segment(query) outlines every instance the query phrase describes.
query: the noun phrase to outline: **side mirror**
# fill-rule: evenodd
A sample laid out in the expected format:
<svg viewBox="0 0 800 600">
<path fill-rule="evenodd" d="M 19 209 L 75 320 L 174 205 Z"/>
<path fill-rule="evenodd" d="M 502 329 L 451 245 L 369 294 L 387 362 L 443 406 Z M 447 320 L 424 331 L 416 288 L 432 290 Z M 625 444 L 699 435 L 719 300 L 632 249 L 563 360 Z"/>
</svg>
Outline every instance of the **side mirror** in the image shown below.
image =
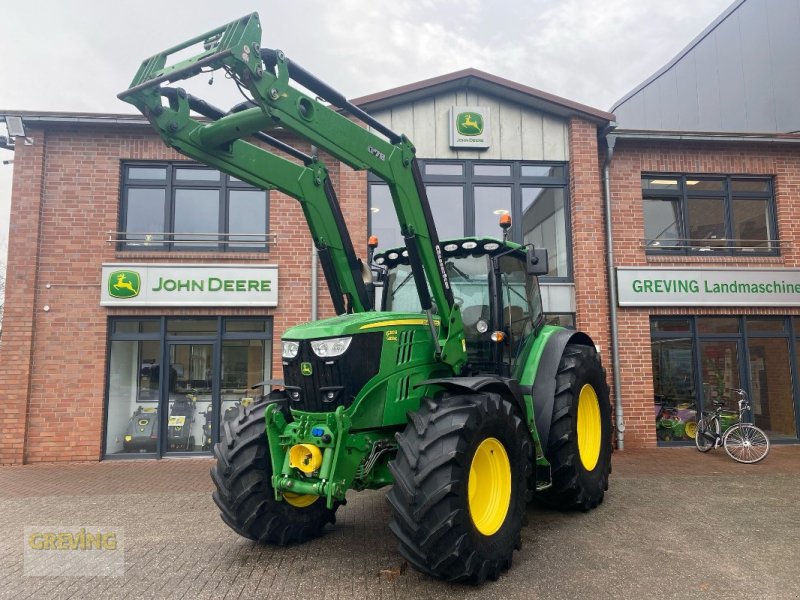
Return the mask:
<svg viewBox="0 0 800 600">
<path fill-rule="evenodd" d="M 541 248 L 529 247 L 527 251 L 527 271 L 528 275 L 537 276 L 547 275 L 549 271 L 547 248 Z"/>
</svg>

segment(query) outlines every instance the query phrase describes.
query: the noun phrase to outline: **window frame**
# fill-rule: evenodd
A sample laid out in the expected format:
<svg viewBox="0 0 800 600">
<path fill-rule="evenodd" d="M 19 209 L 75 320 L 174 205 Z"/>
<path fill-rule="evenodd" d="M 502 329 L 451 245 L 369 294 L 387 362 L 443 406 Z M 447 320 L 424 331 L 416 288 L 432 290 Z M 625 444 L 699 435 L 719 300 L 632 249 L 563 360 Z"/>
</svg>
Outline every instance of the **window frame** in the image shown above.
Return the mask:
<svg viewBox="0 0 800 600">
<path fill-rule="evenodd" d="M 749 343 L 750 339 L 782 339 L 787 341 L 789 368 L 792 380 L 789 384 L 792 390 L 795 409 L 796 438 L 774 440 L 773 443 L 796 443 L 800 436 L 800 395 L 800 319 L 798 315 L 775 315 L 753 314 L 742 315 L 696 314 L 668 315 L 664 314 L 650 314 L 649 319 L 651 348 L 654 339 L 691 339 L 696 405 L 698 409 L 709 410 L 710 398 L 707 398 L 702 375 L 702 365 L 701 342 L 733 342 L 737 343 L 738 363 L 737 367 L 740 385 L 750 393 L 752 389 L 751 373 L 748 367 L 751 359 Z M 712 319 L 736 319 L 738 326 L 738 332 L 700 332 L 698 319 Z M 750 331 L 750 321 L 765 320 L 783 324 L 781 331 Z M 670 331 L 653 331 L 654 321 L 669 322 L 687 321 L 689 329 Z M 677 441 L 669 442 L 659 441 L 657 445 L 692 445 L 693 441 Z M 651 379 L 655 393 L 655 381 Z"/>
<path fill-rule="evenodd" d="M 166 422 L 159 416 L 159 434 L 155 452 L 109 454 L 107 450 L 110 401 L 111 350 L 113 342 L 130 342 L 157 341 L 159 345 L 159 364 L 168 365 L 170 344 L 181 343 L 211 344 L 213 353 L 212 361 L 215 378 L 212 403 L 217 417 L 212 427 L 212 438 L 214 442 L 219 441 L 220 433 L 222 356 L 224 342 L 249 340 L 270 341 L 271 347 L 264 357 L 265 378 L 271 377 L 275 366 L 273 358 L 275 344 L 281 340 L 275 336 L 273 316 L 207 316 L 203 315 L 153 316 L 125 316 L 109 316 L 107 320 L 105 370 L 104 409 L 101 454 L 101 460 L 133 460 L 143 458 L 161 458 L 183 454 L 168 451 L 165 444 Z M 197 335 L 169 334 L 169 321 L 201 320 L 213 325 L 208 331 Z M 123 322 L 143 322 L 158 323 L 158 331 L 148 332 L 115 332 L 115 324 Z M 265 323 L 264 331 L 227 331 L 226 324 L 234 322 L 249 322 Z M 162 390 L 163 386 L 161 381 L 157 403 L 159 415 L 166 415 L 169 403 Z M 198 457 L 209 456 L 208 451 L 186 453 L 187 456 Z"/>
<path fill-rule="evenodd" d="M 426 186 L 462 186 L 464 202 L 463 210 L 464 226 L 464 237 L 475 236 L 475 187 L 509 187 L 511 191 L 511 205 L 512 227 L 510 231 L 510 240 L 522 244 L 522 188 L 554 188 L 563 190 L 564 201 L 567 274 L 563 276 L 542 276 L 538 279 L 544 283 L 572 283 L 574 276 L 572 251 L 571 206 L 569 190 L 569 161 L 531 161 L 525 160 L 509 161 L 490 159 L 483 160 L 463 159 L 418 159 L 423 181 Z M 368 199 L 367 207 L 368 219 L 368 230 L 372 235 L 372 185 L 387 185 L 385 181 L 370 172 L 367 179 Z M 426 175 L 427 165 L 460 165 L 463 175 Z M 560 175 L 549 176 L 522 176 L 522 169 L 527 166 L 557 168 L 563 169 Z M 474 175 L 475 164 L 482 166 L 510 166 L 510 176 L 493 175 Z M 501 237 L 501 231 L 498 225 L 497 237 Z"/>
<path fill-rule="evenodd" d="M 649 200 L 677 200 L 679 216 L 677 224 L 680 238 L 675 242 L 674 247 L 662 247 L 650 245 L 653 240 L 643 238 L 646 255 L 707 256 L 746 256 L 763 257 L 780 255 L 780 240 L 778 229 L 774 177 L 769 175 L 739 174 L 702 174 L 641 172 L 640 183 L 643 217 L 644 225 L 644 201 Z M 702 247 L 689 244 L 689 199 L 721 199 L 723 203 L 723 225 L 726 245 L 717 247 L 713 246 Z M 768 231 L 770 244 L 768 250 L 760 250 L 758 246 L 746 247 L 735 247 L 740 240 L 734 238 L 734 204 L 736 200 L 761 200 L 766 202 Z M 767 192 L 741 191 L 733 191 L 733 181 L 765 181 L 768 187 Z M 649 179 L 675 179 L 678 183 L 678 190 L 644 189 L 644 181 Z M 722 181 L 722 190 L 692 190 L 686 181 Z"/>
<path fill-rule="evenodd" d="M 215 169 L 198 163 L 187 161 L 136 161 L 122 160 L 120 166 L 119 212 L 118 218 L 120 239 L 117 244 L 117 251 L 171 252 L 269 253 L 270 249 L 269 238 L 270 200 L 269 190 L 263 190 Z M 184 189 L 218 191 L 219 195 L 217 222 L 217 240 L 205 245 L 195 241 L 189 245 L 174 238 L 178 235 L 192 235 L 175 233 L 176 191 Z M 127 193 L 132 189 L 149 189 L 164 190 L 165 195 L 163 220 L 164 227 L 163 236 L 172 238 L 156 242 L 149 247 L 137 240 L 126 240 L 129 198 Z M 263 246 L 243 247 L 230 243 L 230 199 L 232 191 L 262 191 L 266 196 Z M 177 170 L 210 170 L 220 173 L 219 181 L 197 179 L 177 179 Z M 165 179 L 131 179 L 128 172 L 133 168 L 151 168 L 166 169 Z"/>
</svg>

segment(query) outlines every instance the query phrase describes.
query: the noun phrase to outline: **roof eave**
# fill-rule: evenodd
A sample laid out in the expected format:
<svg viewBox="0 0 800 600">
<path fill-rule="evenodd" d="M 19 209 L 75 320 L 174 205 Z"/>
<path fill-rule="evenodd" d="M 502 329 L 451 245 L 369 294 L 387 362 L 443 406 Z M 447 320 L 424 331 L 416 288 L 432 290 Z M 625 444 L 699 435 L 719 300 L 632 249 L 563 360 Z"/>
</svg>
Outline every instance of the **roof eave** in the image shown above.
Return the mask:
<svg viewBox="0 0 800 600">
<path fill-rule="evenodd" d="M 614 115 L 534 88 L 475 69 L 470 68 L 353 99 L 352 103 L 368 112 L 378 111 L 457 89 L 472 89 L 485 92 L 526 106 L 564 117 L 579 116 L 600 125 L 605 125 L 615 120 Z"/>
</svg>

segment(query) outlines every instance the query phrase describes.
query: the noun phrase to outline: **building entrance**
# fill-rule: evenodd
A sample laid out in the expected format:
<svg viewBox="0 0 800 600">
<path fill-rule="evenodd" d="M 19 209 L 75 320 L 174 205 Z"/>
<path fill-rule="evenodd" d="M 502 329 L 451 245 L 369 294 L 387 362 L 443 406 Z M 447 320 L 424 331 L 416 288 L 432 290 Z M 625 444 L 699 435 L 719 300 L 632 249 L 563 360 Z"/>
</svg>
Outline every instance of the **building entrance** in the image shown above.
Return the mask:
<svg viewBox="0 0 800 600">
<path fill-rule="evenodd" d="M 736 417 L 735 388 L 743 388 L 750 394 L 752 413 L 749 418 L 773 440 L 797 441 L 798 437 L 800 412 L 800 394 L 797 352 L 800 347 L 800 317 L 705 317 L 655 317 L 651 318 L 651 348 L 654 390 L 654 410 L 656 435 L 659 442 L 689 442 L 693 439 L 698 412 L 710 408 L 712 400 L 721 399 L 727 402 L 727 422 L 732 423 Z"/>
<path fill-rule="evenodd" d="M 250 404 L 262 389 L 253 387 L 271 376 L 272 332 L 270 319 L 221 318 L 165 318 L 143 319 L 116 318 L 111 320 L 110 333 L 105 441 L 105 457 L 149 457 L 210 453 L 219 436 L 222 423 L 235 417 L 240 406 Z"/>
</svg>

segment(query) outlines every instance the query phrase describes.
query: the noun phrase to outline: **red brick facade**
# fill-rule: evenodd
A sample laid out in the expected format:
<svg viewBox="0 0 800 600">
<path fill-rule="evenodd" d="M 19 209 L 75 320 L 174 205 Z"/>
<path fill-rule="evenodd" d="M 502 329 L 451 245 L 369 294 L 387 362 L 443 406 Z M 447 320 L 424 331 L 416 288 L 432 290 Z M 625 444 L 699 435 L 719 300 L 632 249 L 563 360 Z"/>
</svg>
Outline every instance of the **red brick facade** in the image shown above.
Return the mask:
<svg viewBox="0 0 800 600">
<path fill-rule="evenodd" d="M 800 268 L 800 249 L 796 242 L 800 233 L 800 204 L 796 201 L 800 190 L 800 148 L 789 144 L 731 142 L 714 144 L 699 142 L 645 142 L 621 139 L 617 141 L 610 174 L 613 215 L 614 250 L 616 266 L 691 266 L 700 263 L 712 267 Z M 762 175 L 773 176 L 777 211 L 777 236 L 781 243 L 780 257 L 659 256 L 646 255 L 642 241 L 644 234 L 641 182 L 641 173 L 669 173 L 738 175 Z M 731 307 L 725 308 L 620 308 L 618 313 L 622 400 L 625 411 L 625 447 L 653 447 L 656 443 L 656 433 L 653 424 L 653 377 L 650 350 L 650 315 L 800 315 L 799 309 Z"/>
<path fill-rule="evenodd" d="M 273 317 L 275 341 L 288 326 L 310 319 L 311 242 L 298 202 L 277 192 L 270 193 L 269 230 L 278 237 L 268 254 L 121 252 L 106 241 L 107 233 L 118 231 L 121 162 L 128 160 L 182 160 L 145 127 L 84 125 L 28 127 L 32 145 L 19 144 L 16 149 L 4 327 L 0 351 L 0 387 L 3 403 L 0 463 L 100 459 L 102 452 L 108 316 L 139 315 L 253 315 Z M 800 267 L 800 205 L 795 201 L 800 188 L 800 161 L 794 146 L 773 144 L 646 142 L 620 139 L 610 168 L 616 266 L 682 265 L 713 260 L 714 266 Z M 783 245 L 779 257 L 662 257 L 645 255 L 641 181 L 642 172 L 774 175 L 779 239 Z M 230 308 L 224 309 L 104 308 L 99 305 L 101 264 L 117 262 L 159 262 L 278 263 L 280 270 L 279 307 L 275 309 Z M 573 117 L 569 123 L 571 233 L 577 325 L 595 339 L 611 377 L 610 327 L 602 183 L 602 152 L 595 123 Z M 649 316 L 661 314 L 800 314 L 796 309 L 619 309 L 621 388 L 626 428 L 626 448 L 655 446 Z M 364 249 L 367 231 L 367 185 L 365 176 L 325 156 L 356 248 Z M 320 318 L 333 313 L 321 272 L 319 278 Z M 280 344 L 273 343 L 273 374 L 280 374 Z"/>
<path fill-rule="evenodd" d="M 310 320 L 310 290 L 311 240 L 298 202 L 273 190 L 270 194 L 270 232 L 278 237 L 269 254 L 120 252 L 106 241 L 107 233 L 118 231 L 121 160 L 186 160 L 166 147 L 147 127 L 101 128 L 84 126 L 67 128 L 28 129 L 34 145 L 19 144 L 16 151 L 3 337 L 0 347 L 0 388 L 3 400 L 0 464 L 49 461 L 99 460 L 102 450 L 108 317 L 124 315 L 170 315 L 272 316 L 276 340 L 289 325 Z M 226 308 L 219 309 L 107 308 L 99 306 L 101 263 L 124 262 L 226 262 L 280 265 L 278 309 Z M 330 169 L 356 247 L 366 247 L 366 176 L 323 156 Z M 334 314 L 320 273 L 319 317 Z M 280 344 L 273 344 L 273 371 L 280 373 Z"/>
</svg>

